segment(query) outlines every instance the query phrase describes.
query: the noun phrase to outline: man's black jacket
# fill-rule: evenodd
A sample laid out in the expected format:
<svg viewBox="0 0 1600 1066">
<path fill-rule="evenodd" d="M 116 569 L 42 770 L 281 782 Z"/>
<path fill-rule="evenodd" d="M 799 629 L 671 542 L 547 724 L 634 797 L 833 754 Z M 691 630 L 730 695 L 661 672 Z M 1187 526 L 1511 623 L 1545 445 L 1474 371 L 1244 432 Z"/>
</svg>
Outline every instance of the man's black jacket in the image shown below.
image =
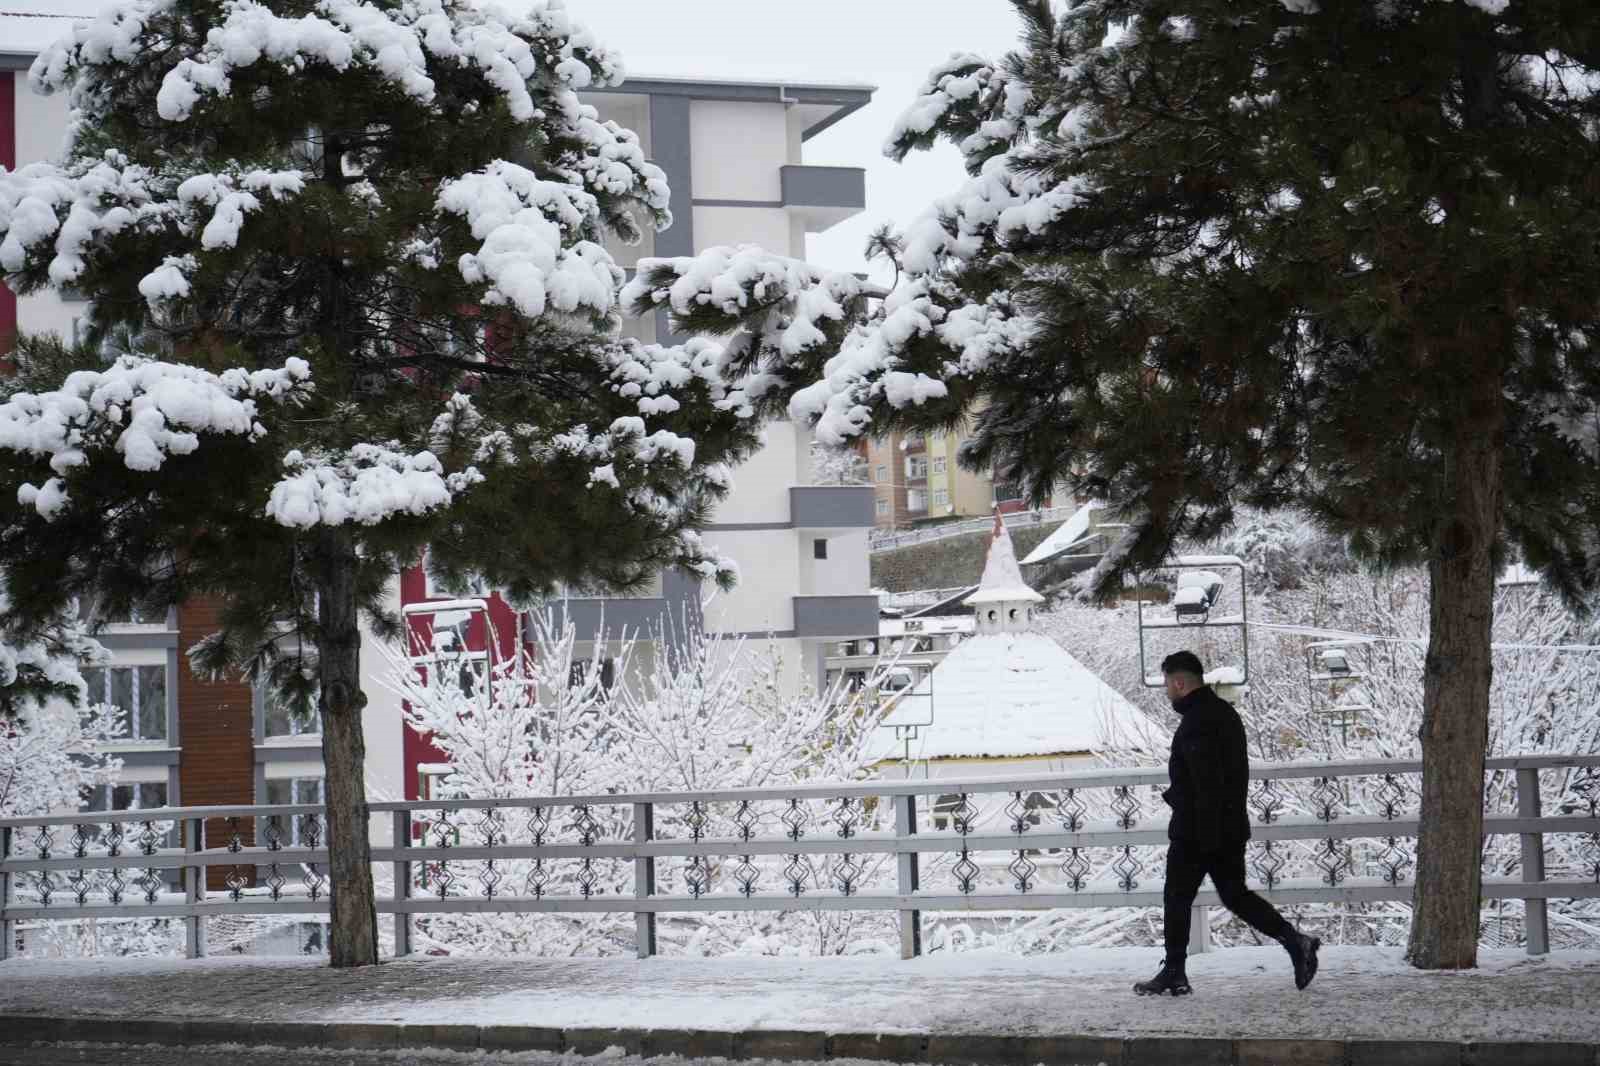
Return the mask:
<svg viewBox="0 0 1600 1066">
<path fill-rule="evenodd" d="M 1173 809 L 1168 838 L 1191 845 L 1198 851 L 1214 851 L 1246 842 L 1251 836 L 1246 800 L 1248 787 L 1248 756 L 1244 727 L 1234 707 L 1214 693 L 1209 686 L 1201 686 L 1173 705 L 1183 719 L 1174 735 L 1169 763 L 1170 788 L 1163 796 Z"/>
</svg>

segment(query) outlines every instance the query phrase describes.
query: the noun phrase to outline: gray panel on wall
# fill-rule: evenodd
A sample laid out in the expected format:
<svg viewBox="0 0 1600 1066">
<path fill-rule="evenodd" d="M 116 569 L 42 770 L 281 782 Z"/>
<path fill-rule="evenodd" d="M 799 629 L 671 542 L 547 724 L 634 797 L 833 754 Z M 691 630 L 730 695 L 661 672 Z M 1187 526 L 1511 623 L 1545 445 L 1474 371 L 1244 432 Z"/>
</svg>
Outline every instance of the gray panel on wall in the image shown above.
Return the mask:
<svg viewBox="0 0 1600 1066">
<path fill-rule="evenodd" d="M 850 637 L 876 634 L 879 629 L 879 597 L 872 595 L 851 596 L 793 596 L 795 632 L 798 637 Z"/>
<path fill-rule="evenodd" d="M 801 529 L 826 529 L 871 528 L 875 523 L 874 507 L 875 489 L 870 486 L 798 486 L 789 488 L 791 525 Z"/>
<path fill-rule="evenodd" d="M 781 168 L 782 201 L 785 205 L 817 207 L 831 207 L 861 209 L 865 207 L 865 172 L 862 168 L 829 166 L 786 165 Z"/>
<path fill-rule="evenodd" d="M 690 256 L 695 252 L 693 225 L 692 185 L 691 99 L 686 96 L 650 95 L 651 144 L 653 161 L 664 171 L 670 188 L 670 207 L 674 224 L 655 235 L 655 255 L 663 257 Z M 670 333 L 666 311 L 657 311 L 657 341 L 663 344 L 679 343 L 683 338 Z"/>
<path fill-rule="evenodd" d="M 669 601 L 662 597 L 642 598 L 574 598 L 553 602 L 550 606 L 554 624 L 558 627 L 571 623 L 579 640 L 616 639 L 625 631 L 642 636 L 661 630 L 670 607 Z M 525 639 L 534 639 L 531 614 Z"/>
</svg>

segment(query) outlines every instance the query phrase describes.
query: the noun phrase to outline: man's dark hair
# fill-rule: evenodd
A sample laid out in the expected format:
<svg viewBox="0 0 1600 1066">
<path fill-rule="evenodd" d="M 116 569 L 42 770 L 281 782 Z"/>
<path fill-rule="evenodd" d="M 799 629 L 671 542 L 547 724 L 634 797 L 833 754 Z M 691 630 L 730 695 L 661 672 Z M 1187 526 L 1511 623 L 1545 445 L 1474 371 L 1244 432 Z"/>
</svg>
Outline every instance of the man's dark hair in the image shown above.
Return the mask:
<svg viewBox="0 0 1600 1066">
<path fill-rule="evenodd" d="M 1164 676 L 1176 673 L 1187 673 L 1203 681 L 1204 677 L 1203 667 L 1200 660 L 1192 651 L 1183 650 L 1171 654 L 1163 659 L 1161 666 Z"/>
</svg>

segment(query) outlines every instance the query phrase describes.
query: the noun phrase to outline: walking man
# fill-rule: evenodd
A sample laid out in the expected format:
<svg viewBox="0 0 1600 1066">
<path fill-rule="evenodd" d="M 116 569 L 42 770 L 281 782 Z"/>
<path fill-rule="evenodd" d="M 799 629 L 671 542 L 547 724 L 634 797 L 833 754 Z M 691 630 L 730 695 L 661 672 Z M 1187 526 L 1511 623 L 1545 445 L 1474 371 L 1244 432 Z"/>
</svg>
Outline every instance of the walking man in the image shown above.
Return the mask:
<svg viewBox="0 0 1600 1066">
<path fill-rule="evenodd" d="M 1172 810 L 1164 892 L 1165 962 L 1156 977 L 1133 986 L 1138 995 L 1190 994 L 1185 964 L 1193 904 L 1204 876 L 1209 875 L 1223 905 L 1257 931 L 1282 943 L 1292 961 L 1296 988 L 1305 990 L 1317 971 L 1320 940 L 1300 934 L 1272 905 L 1248 889 L 1245 882 L 1245 846 L 1251 834 L 1246 806 L 1248 758 L 1244 728 L 1235 708 L 1204 683 L 1202 663 L 1194 653 L 1180 650 L 1161 662 L 1168 696 L 1181 721 L 1173 737 L 1169 768 L 1171 787 L 1162 795 Z"/>
</svg>

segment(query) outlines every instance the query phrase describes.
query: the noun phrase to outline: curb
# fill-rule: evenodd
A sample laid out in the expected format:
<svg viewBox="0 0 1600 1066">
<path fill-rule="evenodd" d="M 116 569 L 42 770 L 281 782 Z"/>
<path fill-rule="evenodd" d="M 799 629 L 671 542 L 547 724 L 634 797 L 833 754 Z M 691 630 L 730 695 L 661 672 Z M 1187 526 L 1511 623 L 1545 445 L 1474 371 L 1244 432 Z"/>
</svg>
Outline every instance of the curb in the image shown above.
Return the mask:
<svg viewBox="0 0 1600 1066">
<path fill-rule="evenodd" d="M 633 1054 L 813 1060 L 852 1059 L 896 1063 L 929 1063 L 938 1066 L 1089 1066 L 1529 1066 L 1600 1066 L 1600 1044 L 1557 1042 L 1469 1042 L 1167 1037 L 1015 1036 L 984 1034 L 847 1033 L 777 1030 L 741 1032 L 688 1029 L 547 1028 L 505 1025 L 420 1025 L 349 1023 L 256 1022 L 213 1019 L 137 1019 L 0 1015 L 0 1047 L 63 1043 L 189 1047 L 228 1044 L 356 1050 L 549 1051 L 596 1055 L 614 1046 Z"/>
</svg>

